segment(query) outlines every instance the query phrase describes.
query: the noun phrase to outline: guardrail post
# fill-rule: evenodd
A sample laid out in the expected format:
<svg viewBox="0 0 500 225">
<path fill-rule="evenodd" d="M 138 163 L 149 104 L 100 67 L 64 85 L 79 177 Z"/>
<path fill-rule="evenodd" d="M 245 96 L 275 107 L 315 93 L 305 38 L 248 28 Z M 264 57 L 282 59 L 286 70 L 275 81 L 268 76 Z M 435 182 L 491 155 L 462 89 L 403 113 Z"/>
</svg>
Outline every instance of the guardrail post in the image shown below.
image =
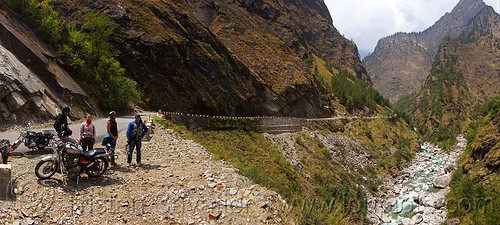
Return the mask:
<svg viewBox="0 0 500 225">
<path fill-rule="evenodd" d="M 12 171 L 11 173 L 12 168 L 10 164 L 0 164 L 0 199 L 5 199 L 9 198 L 11 194 L 11 190 L 12 186 L 11 184 L 12 176 Z"/>
</svg>

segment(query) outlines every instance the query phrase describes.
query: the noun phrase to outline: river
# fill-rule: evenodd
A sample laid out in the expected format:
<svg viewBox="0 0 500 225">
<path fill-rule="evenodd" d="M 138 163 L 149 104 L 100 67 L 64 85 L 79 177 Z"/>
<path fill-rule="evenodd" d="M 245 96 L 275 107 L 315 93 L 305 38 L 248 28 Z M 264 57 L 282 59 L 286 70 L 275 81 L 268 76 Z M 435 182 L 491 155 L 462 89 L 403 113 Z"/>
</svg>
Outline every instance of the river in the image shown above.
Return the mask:
<svg viewBox="0 0 500 225">
<path fill-rule="evenodd" d="M 383 225 L 400 224 L 440 224 L 446 220 L 445 196 L 449 191 L 449 184 L 452 174 L 456 169 L 458 157 L 464 150 L 467 142 L 462 134 L 457 137 L 458 144 L 447 153 L 438 147 L 429 143 L 424 143 L 409 166 L 402 171 L 402 175 L 385 184 L 393 188 L 386 193 L 384 193 L 380 196 L 392 196 L 387 199 L 371 199 L 368 203 L 369 218 L 373 223 L 378 217 L 378 222 Z"/>
</svg>

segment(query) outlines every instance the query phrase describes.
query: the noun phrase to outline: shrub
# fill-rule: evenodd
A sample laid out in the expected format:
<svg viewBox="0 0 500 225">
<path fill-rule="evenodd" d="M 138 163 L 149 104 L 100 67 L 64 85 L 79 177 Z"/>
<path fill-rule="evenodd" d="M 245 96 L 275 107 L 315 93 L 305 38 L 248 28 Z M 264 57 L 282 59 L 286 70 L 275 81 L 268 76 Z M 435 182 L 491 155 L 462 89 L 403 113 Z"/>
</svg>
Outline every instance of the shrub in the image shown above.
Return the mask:
<svg viewBox="0 0 500 225">
<path fill-rule="evenodd" d="M 364 130 L 365 136 L 369 138 L 371 140 L 373 140 L 372 133 L 371 129 L 369 127 L 365 127 Z"/>
<path fill-rule="evenodd" d="M 370 182 L 369 184 L 369 188 L 371 192 L 376 193 L 378 191 L 378 187 L 376 183 L 374 182 Z"/>
<path fill-rule="evenodd" d="M 459 217 L 463 223 L 472 224 L 497 224 L 500 219 L 500 195 L 497 189 L 500 186 L 500 182 L 499 178 L 493 179 L 488 186 L 484 185 L 482 181 L 473 179 L 459 167 L 452 177 L 450 184 L 451 188 L 449 194 L 445 197 L 447 198 L 448 218 Z"/>
<path fill-rule="evenodd" d="M 322 148 L 323 154 L 327 159 L 331 160 L 331 157 L 329 149 L 323 146 Z"/>
</svg>

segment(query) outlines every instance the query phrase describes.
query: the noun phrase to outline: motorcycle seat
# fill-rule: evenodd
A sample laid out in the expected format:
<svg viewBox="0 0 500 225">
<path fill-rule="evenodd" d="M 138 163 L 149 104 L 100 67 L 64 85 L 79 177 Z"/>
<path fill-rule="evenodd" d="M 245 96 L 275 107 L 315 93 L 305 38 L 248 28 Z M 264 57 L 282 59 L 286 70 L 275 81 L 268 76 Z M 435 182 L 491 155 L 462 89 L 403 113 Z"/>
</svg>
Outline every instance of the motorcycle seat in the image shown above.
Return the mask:
<svg viewBox="0 0 500 225">
<path fill-rule="evenodd" d="M 84 151 L 80 154 L 84 157 L 88 159 L 91 159 L 100 154 L 105 154 L 106 152 L 107 151 L 103 148 L 95 148 L 93 149 L 88 151 Z"/>
<path fill-rule="evenodd" d="M 43 136 L 48 136 L 52 135 L 53 131 L 51 130 L 43 130 L 43 131 L 39 133 Z"/>
</svg>

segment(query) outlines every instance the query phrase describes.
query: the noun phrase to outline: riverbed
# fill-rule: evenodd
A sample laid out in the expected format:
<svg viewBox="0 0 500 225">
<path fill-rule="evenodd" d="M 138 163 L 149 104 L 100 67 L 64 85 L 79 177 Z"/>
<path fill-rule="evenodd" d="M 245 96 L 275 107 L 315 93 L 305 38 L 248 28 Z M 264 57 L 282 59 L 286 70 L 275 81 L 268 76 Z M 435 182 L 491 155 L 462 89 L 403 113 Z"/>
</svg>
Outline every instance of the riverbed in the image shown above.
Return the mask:
<svg viewBox="0 0 500 225">
<path fill-rule="evenodd" d="M 375 222 L 378 217 L 379 223 L 383 225 L 402 224 L 440 224 L 446 220 L 445 196 L 449 191 L 449 184 L 452 174 L 456 169 L 458 156 L 464 151 L 467 142 L 462 134 L 457 137 L 458 144 L 447 153 L 435 145 L 428 143 L 424 143 L 409 166 L 402 171 L 402 174 L 395 179 L 385 184 L 393 188 L 388 190 L 388 193 L 384 193 L 380 196 L 392 196 L 387 199 L 371 199 L 368 203 L 369 218 L 371 222 Z"/>
</svg>

